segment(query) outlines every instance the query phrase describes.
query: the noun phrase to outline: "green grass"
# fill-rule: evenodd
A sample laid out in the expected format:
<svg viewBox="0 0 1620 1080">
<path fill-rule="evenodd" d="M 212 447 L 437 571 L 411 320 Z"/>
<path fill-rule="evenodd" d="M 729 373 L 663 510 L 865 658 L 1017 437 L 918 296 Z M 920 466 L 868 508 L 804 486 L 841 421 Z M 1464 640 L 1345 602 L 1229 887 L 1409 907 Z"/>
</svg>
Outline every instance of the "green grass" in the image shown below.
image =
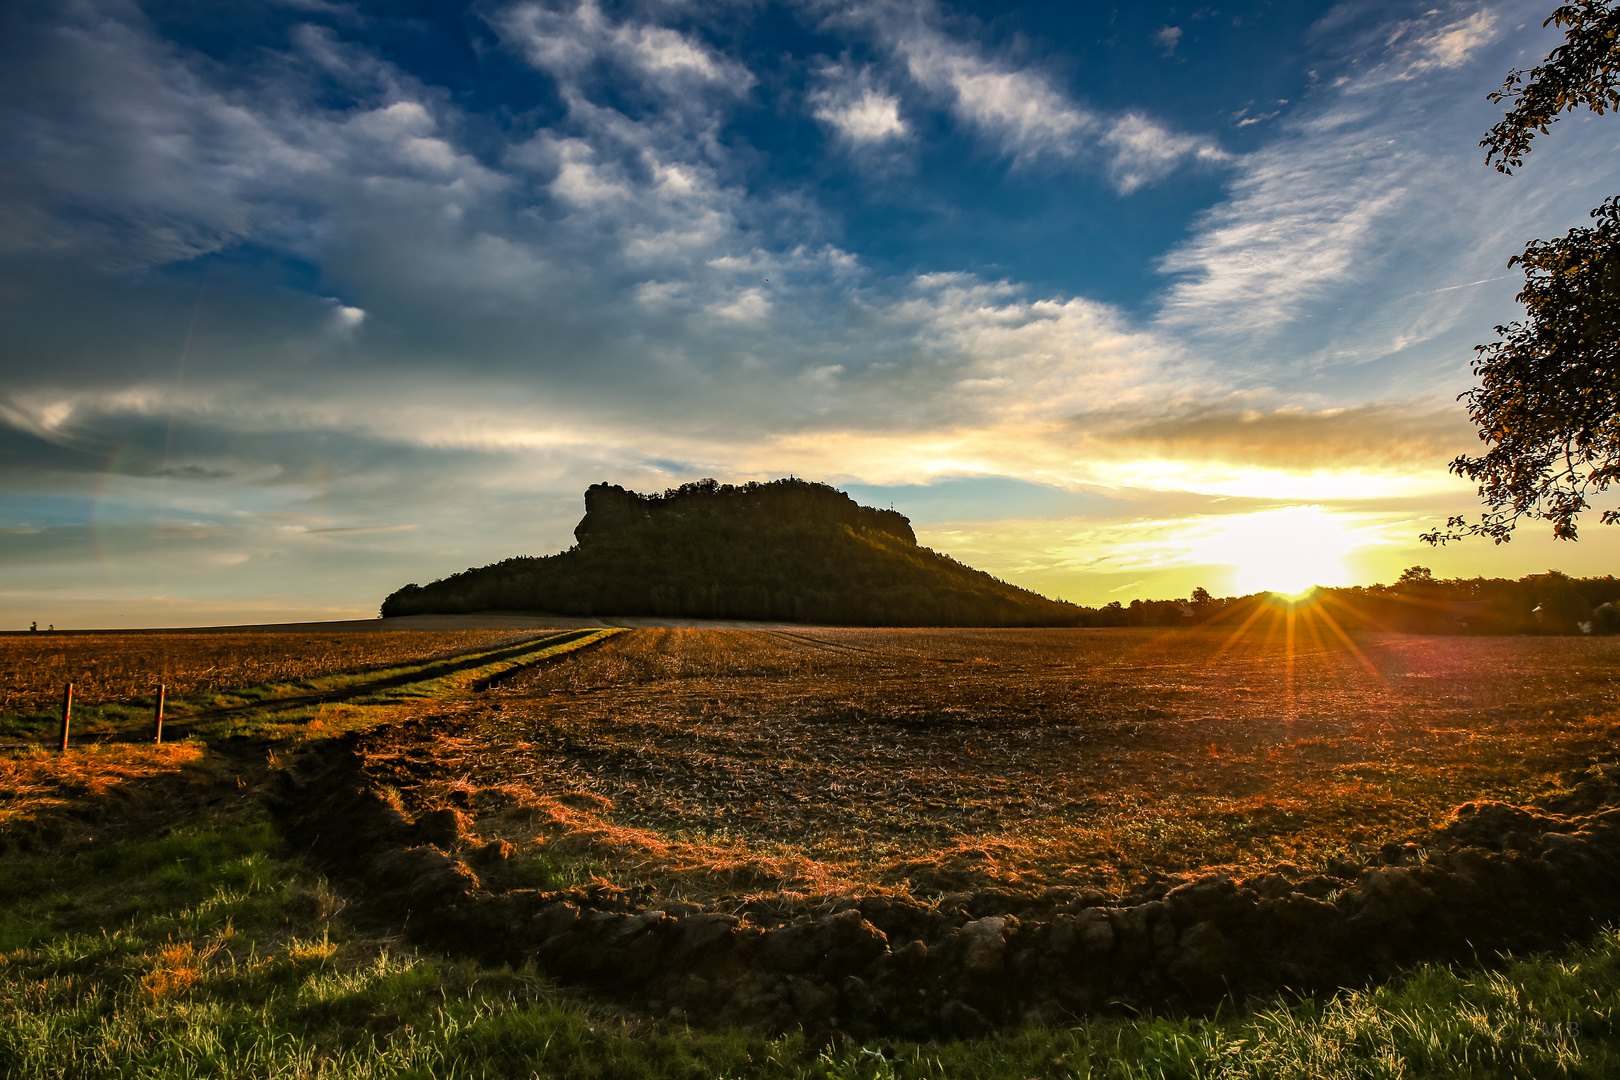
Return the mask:
<svg viewBox="0 0 1620 1080">
<path fill-rule="evenodd" d="M 228 691 L 169 697 L 164 705 L 167 729 L 211 739 L 264 732 L 320 720 L 334 727 L 350 727 L 357 718 L 376 719 L 379 710 L 421 699 L 454 695 L 482 680 L 596 643 L 619 630 L 605 629 L 582 634 L 571 631 L 552 633 L 526 642 L 384 669 L 339 673 L 292 682 L 273 682 Z M 74 705 L 72 728 L 75 737 L 149 733 L 156 697 L 141 697 L 124 701 Z M 0 737 L 49 739 L 60 729 L 60 711 L 50 710 L 0 716 Z"/>
<path fill-rule="evenodd" d="M 1077 1027 L 1036 1027 L 968 1043 L 874 1045 L 823 1052 L 796 1035 L 777 1038 L 642 1020 L 559 990 L 531 971 L 496 970 L 417 954 L 366 930 L 318 875 L 282 850 L 273 828 L 263 822 L 233 829 L 175 834 L 59 855 L 0 861 L 0 1075 L 7 1077 L 331 1077 L 821 1078 L 827 1080 L 1068 1077 L 1165 1078 L 1603 1077 L 1620 1074 L 1620 934 L 1610 933 L 1561 955 L 1525 958 L 1484 970 L 1419 969 L 1390 984 L 1320 1002 L 1276 1002 L 1255 1011 L 1203 1019 L 1167 1016 L 1093 1020 Z"/>
<path fill-rule="evenodd" d="M 609 867 L 600 859 L 576 855 L 557 855 L 540 852 L 533 852 L 518 855 L 508 862 L 506 872 L 513 887 L 532 888 L 546 890 L 560 890 L 588 885 L 609 872 Z"/>
</svg>

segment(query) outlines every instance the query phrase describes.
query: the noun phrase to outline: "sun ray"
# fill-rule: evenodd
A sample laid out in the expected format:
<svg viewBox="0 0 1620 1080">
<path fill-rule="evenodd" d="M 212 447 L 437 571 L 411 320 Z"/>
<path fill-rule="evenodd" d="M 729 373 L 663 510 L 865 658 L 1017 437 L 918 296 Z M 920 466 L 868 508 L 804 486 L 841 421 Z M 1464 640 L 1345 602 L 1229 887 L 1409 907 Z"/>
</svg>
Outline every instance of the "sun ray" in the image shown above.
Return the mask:
<svg viewBox="0 0 1620 1080">
<path fill-rule="evenodd" d="M 1315 604 L 1306 599 L 1301 599 L 1294 602 L 1291 607 L 1298 612 L 1301 628 L 1300 637 L 1309 636 L 1309 644 L 1299 646 L 1303 649 L 1309 648 L 1320 654 L 1326 647 L 1325 643 L 1313 619 Z"/>
<path fill-rule="evenodd" d="M 1319 613 L 1340 640 L 1379 684 L 1387 688 L 1387 681 L 1378 669 L 1342 628 L 1326 609 L 1326 604 L 1318 606 Z"/>
<path fill-rule="evenodd" d="M 1266 655 L 1268 651 L 1275 652 L 1275 641 L 1277 637 L 1279 628 L 1284 622 L 1283 613 L 1276 604 L 1267 604 L 1272 616 L 1266 631 L 1266 635 L 1262 642 L 1261 651 L 1262 656 Z"/>
<path fill-rule="evenodd" d="M 1268 606 L 1263 600 L 1255 603 L 1254 610 L 1244 621 L 1223 643 L 1204 665 L 1205 670 L 1212 666 L 1244 636 L 1249 629 L 1268 610 Z"/>
<path fill-rule="evenodd" d="M 1304 635 L 1308 635 L 1310 652 L 1302 655 L 1302 663 L 1307 660 L 1312 671 L 1320 669 L 1330 672 L 1337 678 L 1337 674 L 1331 655 L 1332 651 L 1325 639 L 1316 618 L 1316 604 L 1312 603 L 1300 604 L 1299 613 Z"/>
<path fill-rule="evenodd" d="M 1317 602 L 1308 608 L 1306 614 L 1312 634 L 1322 657 L 1325 668 L 1331 675 L 1336 693 L 1340 695 L 1353 694 L 1366 685 L 1366 679 L 1355 659 L 1336 636 L 1323 628 L 1327 623 L 1327 616 Z"/>
<path fill-rule="evenodd" d="M 1399 633 L 1396 628 L 1381 620 L 1370 611 L 1365 611 L 1353 607 L 1338 597 L 1326 593 L 1323 598 L 1325 603 L 1333 603 L 1363 619 L 1374 629 L 1389 633 Z"/>
<path fill-rule="evenodd" d="M 1288 602 L 1285 614 L 1286 629 L 1285 636 L 1285 694 L 1286 720 L 1290 725 L 1297 719 L 1295 689 L 1296 624 L 1296 605 Z M 1288 733 L 1292 738 L 1292 729 Z"/>
</svg>

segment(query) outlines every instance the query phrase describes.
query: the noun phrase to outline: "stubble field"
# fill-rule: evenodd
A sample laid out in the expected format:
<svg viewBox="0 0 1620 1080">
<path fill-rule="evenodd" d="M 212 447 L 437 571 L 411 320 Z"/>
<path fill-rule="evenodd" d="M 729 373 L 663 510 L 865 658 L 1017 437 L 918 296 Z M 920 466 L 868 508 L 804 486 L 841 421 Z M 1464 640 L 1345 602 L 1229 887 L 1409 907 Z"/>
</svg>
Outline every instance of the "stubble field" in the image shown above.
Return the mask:
<svg viewBox="0 0 1620 1080">
<path fill-rule="evenodd" d="M 554 883 L 602 878 L 667 897 L 709 903 L 862 891 L 923 896 L 990 887 L 1024 891 L 1059 885 L 1116 889 L 1143 878 L 1220 865 L 1246 873 L 1285 862 L 1307 873 L 1339 855 L 1361 855 L 1440 820 L 1456 804 L 1483 796 L 1519 800 L 1574 784 L 1593 760 L 1611 758 L 1620 716 L 1613 708 L 1620 643 L 1614 639 L 1290 635 L 1262 621 L 1235 638 L 1231 630 L 640 630 L 620 635 L 564 663 L 511 677 L 476 703 L 368 742 L 368 772 L 414 814 L 453 806 L 480 838 L 504 838 Z"/>
<path fill-rule="evenodd" d="M 471 629 L 439 631 L 269 633 L 249 632 L 28 633 L 0 635 L 0 714 L 23 714 L 57 706 L 65 684 L 73 681 L 77 701 L 97 703 L 154 694 L 161 683 L 175 696 L 252 687 L 257 684 L 294 681 L 421 662 L 495 645 L 524 636 L 508 630 Z"/>
</svg>

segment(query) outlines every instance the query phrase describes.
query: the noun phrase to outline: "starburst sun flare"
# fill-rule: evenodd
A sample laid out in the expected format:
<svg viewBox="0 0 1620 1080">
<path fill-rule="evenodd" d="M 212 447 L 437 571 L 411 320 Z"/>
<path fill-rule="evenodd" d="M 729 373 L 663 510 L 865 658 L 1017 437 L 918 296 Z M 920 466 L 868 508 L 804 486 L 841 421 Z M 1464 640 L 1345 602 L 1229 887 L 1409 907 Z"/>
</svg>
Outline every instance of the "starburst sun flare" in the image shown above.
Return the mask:
<svg viewBox="0 0 1620 1080">
<path fill-rule="evenodd" d="M 1342 518 L 1317 506 L 1298 506 L 1232 517 L 1220 523 L 1216 530 L 1193 545 L 1202 562 L 1235 566 L 1234 591 L 1240 594 L 1268 591 L 1291 597 L 1303 594 L 1313 587 L 1345 584 L 1348 577 L 1343 558 L 1353 550 L 1377 542 L 1348 528 Z"/>
</svg>

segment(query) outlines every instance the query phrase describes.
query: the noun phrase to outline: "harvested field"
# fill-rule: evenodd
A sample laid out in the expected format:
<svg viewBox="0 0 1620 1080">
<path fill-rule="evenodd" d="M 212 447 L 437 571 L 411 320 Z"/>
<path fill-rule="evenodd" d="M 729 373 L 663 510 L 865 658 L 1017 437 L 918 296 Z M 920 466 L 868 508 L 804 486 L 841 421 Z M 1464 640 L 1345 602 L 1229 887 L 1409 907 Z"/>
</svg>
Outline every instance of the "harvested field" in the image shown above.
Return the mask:
<svg viewBox="0 0 1620 1080">
<path fill-rule="evenodd" d="M 717 628 L 568 632 L 413 668 L 320 680 L 342 715 L 310 707 L 306 685 L 234 691 L 231 718 L 198 724 L 180 745 L 86 744 L 63 756 L 30 748 L 0 761 L 0 850 L 39 851 L 136 835 L 156 821 L 267 809 L 293 849 L 310 853 L 344 890 L 420 944 L 486 962 L 534 966 L 677 1022 L 739 1024 L 821 1040 L 954 1037 L 1124 1008 L 1214 1008 L 1226 996 L 1328 991 L 1394 975 L 1406 964 L 1556 947 L 1614 920 L 1620 826 L 1614 640 L 1314 636 L 1281 616 L 1240 631 L 971 631 Z"/>
<path fill-rule="evenodd" d="M 27 713 L 57 706 L 65 682 L 74 682 L 76 700 L 87 704 L 153 694 L 160 682 L 175 696 L 232 689 L 273 682 L 295 682 L 332 674 L 365 671 L 422 662 L 534 636 L 530 633 L 501 629 L 325 633 L 206 632 L 136 633 L 46 633 L 0 635 L 0 713 Z"/>
<path fill-rule="evenodd" d="M 1483 796 L 1519 800 L 1572 786 L 1595 759 L 1612 760 L 1620 716 L 1614 709 L 1620 639 L 1358 636 L 1352 643 L 1301 624 L 1291 636 L 1280 616 L 1233 638 L 1232 630 L 635 630 L 566 663 L 513 677 L 489 693 L 488 706 L 367 743 L 368 774 L 397 791 L 408 813 L 457 807 L 481 839 L 502 838 L 553 878 L 599 876 L 670 898 L 716 903 L 856 892 L 929 895 L 990 887 L 1026 891 L 1057 885 L 1117 889 L 1146 877 L 1223 866 L 1245 873 L 1280 863 L 1311 869 L 1438 823 L 1455 804 Z"/>
</svg>

